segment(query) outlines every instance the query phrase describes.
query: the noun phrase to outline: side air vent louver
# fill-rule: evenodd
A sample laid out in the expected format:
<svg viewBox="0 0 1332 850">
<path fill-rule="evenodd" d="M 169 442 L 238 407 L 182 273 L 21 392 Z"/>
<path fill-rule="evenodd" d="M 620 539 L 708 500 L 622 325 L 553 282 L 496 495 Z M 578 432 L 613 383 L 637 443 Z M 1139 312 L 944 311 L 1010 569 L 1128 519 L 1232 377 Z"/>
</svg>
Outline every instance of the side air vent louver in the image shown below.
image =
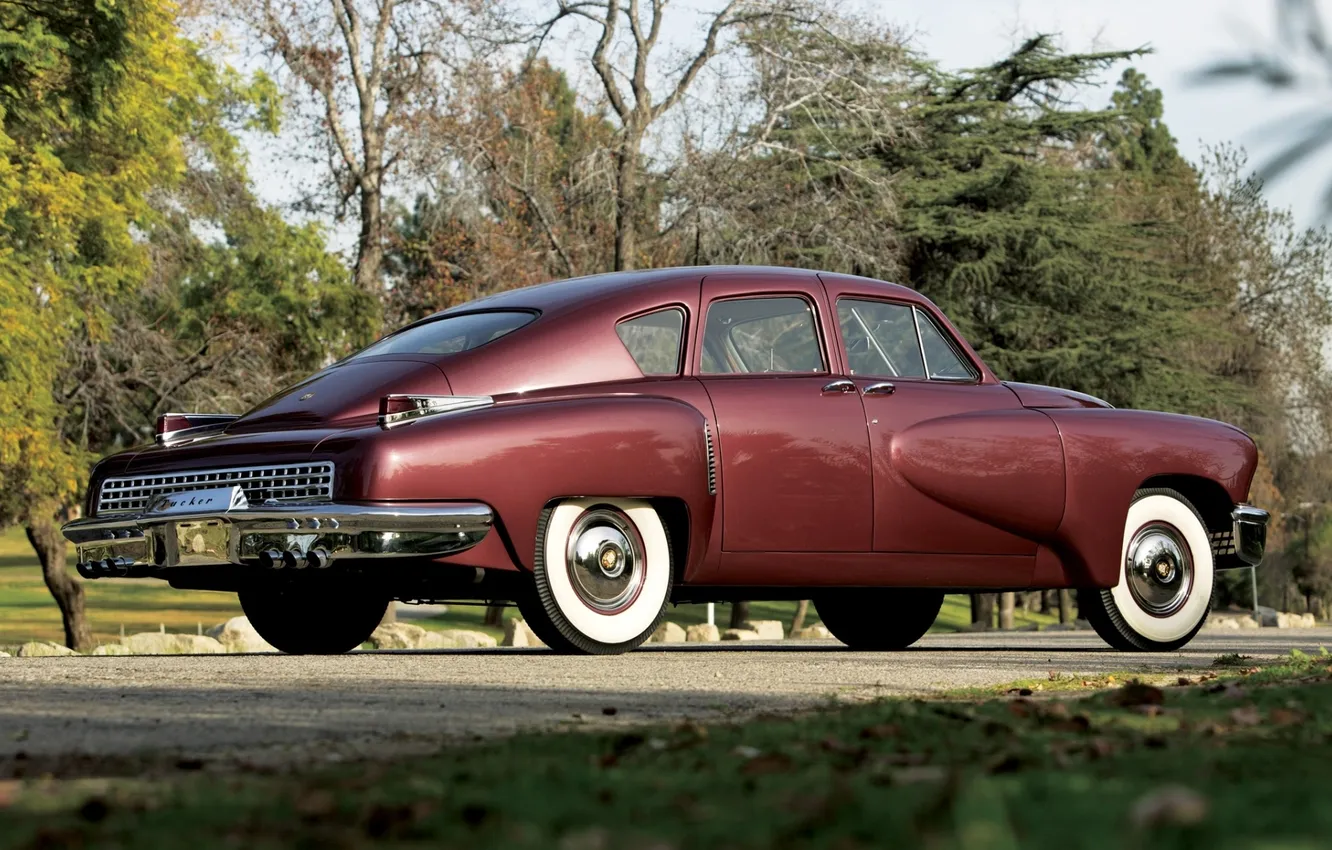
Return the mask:
<svg viewBox="0 0 1332 850">
<path fill-rule="evenodd" d="M 705 422 L 704 428 L 708 470 L 708 491 L 710 495 L 716 495 L 716 463 L 714 445 L 710 425 Z"/>
</svg>

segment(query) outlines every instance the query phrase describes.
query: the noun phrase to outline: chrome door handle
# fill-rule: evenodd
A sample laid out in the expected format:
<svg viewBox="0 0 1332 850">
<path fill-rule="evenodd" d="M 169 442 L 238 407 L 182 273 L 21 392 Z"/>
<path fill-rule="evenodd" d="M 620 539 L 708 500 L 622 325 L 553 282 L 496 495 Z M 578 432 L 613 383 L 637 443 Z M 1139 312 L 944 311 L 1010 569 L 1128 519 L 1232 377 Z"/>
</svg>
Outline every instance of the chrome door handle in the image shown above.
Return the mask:
<svg viewBox="0 0 1332 850">
<path fill-rule="evenodd" d="M 896 388 L 894 384 L 890 382 L 881 382 L 866 386 L 863 390 L 863 394 L 868 395 L 874 394 L 889 395 L 893 394 Z"/>
<path fill-rule="evenodd" d="M 850 380 L 844 379 L 840 379 L 831 382 L 823 386 L 822 393 L 854 393 L 856 390 L 856 385 Z"/>
</svg>

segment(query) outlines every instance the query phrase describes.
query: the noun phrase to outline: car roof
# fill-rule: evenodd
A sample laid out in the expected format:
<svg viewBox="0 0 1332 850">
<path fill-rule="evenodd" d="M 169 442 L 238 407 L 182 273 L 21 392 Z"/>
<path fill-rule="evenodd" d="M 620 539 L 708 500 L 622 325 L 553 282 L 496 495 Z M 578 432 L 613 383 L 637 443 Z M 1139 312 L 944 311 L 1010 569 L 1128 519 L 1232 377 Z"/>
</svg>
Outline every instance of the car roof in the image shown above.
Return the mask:
<svg viewBox="0 0 1332 850">
<path fill-rule="evenodd" d="M 788 267 L 732 265 L 728 266 L 696 266 L 626 271 L 563 279 L 505 291 L 461 304 L 428 317 L 422 321 L 480 310 L 525 309 L 551 313 L 577 308 L 592 300 L 619 300 L 648 303 L 659 297 L 659 304 L 675 299 L 682 285 L 693 285 L 705 277 L 724 274 L 747 274 L 771 279 L 790 278 L 806 278 L 817 275 L 826 279 L 836 277 L 841 283 L 854 282 L 871 286 L 886 295 L 922 300 L 920 295 L 908 287 L 869 278 Z"/>
</svg>

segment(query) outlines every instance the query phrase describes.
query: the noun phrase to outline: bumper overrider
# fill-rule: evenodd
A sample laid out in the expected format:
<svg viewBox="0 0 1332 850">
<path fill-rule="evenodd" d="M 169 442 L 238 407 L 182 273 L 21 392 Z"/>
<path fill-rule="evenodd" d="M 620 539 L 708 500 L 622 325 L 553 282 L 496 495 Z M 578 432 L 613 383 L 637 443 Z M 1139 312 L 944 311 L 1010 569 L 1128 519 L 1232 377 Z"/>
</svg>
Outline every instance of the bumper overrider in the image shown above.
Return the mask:
<svg viewBox="0 0 1332 850">
<path fill-rule="evenodd" d="M 1247 505 L 1239 505 L 1232 510 L 1234 553 L 1241 566 L 1258 566 L 1263 559 L 1265 552 L 1267 529 L 1270 516 L 1267 511 Z"/>
<path fill-rule="evenodd" d="M 477 502 L 409 503 L 268 502 L 251 506 L 239 485 L 157 496 L 143 512 L 102 516 L 70 522 L 63 527 L 63 533 L 78 549 L 78 571 L 84 578 L 141 576 L 172 568 L 251 564 L 268 569 L 323 569 L 342 559 L 356 560 L 435 557 L 453 555 L 471 548 L 487 536 L 494 520 L 489 506 Z"/>
</svg>

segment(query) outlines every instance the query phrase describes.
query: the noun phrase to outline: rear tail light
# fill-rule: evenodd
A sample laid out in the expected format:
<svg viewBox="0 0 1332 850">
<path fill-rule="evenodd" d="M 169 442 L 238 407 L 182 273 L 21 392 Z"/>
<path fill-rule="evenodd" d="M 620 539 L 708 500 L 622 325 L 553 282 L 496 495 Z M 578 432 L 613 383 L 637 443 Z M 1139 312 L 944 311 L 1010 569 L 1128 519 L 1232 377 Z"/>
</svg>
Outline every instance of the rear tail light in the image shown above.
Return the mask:
<svg viewBox="0 0 1332 850">
<path fill-rule="evenodd" d="M 493 404 L 492 398 L 488 396 L 423 396 L 394 394 L 381 397 L 379 409 L 379 423 L 384 429 L 407 423 L 417 419 L 486 406 Z"/>
<path fill-rule="evenodd" d="M 158 444 L 167 445 L 221 431 L 229 424 L 239 418 L 239 415 L 221 414 L 172 413 L 164 413 L 157 418 L 155 428 L 155 440 Z"/>
</svg>

